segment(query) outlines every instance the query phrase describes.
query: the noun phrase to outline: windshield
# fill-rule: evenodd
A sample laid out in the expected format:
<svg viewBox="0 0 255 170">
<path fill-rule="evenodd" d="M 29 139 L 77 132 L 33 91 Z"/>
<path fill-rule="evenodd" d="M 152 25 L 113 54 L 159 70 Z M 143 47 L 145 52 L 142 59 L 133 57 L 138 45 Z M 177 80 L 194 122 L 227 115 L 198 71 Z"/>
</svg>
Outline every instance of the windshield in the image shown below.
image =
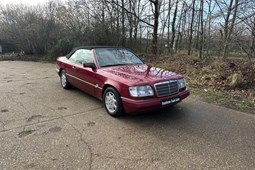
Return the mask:
<svg viewBox="0 0 255 170">
<path fill-rule="evenodd" d="M 114 66 L 120 65 L 137 64 L 143 64 L 143 63 L 138 57 L 128 50 L 127 49 L 109 48 L 98 48 L 100 49 L 95 49 L 95 51 L 99 65 L 101 66 L 99 67 Z"/>
</svg>

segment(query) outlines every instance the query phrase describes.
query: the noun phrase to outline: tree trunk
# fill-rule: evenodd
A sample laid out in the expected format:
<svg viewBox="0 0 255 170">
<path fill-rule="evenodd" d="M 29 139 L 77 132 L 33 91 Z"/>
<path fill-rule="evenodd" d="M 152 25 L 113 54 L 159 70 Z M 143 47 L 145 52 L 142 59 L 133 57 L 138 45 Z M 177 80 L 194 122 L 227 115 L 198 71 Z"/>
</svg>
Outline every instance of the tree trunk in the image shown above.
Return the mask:
<svg viewBox="0 0 255 170">
<path fill-rule="evenodd" d="M 203 57 L 204 43 L 204 31 L 203 18 L 204 4 L 204 0 L 201 0 L 200 5 L 200 22 L 201 26 L 200 37 L 200 49 L 199 56 L 201 60 Z"/>
<path fill-rule="evenodd" d="M 209 3 L 208 6 L 208 13 L 207 17 L 208 27 L 208 32 L 206 43 L 207 41 L 206 46 L 206 53 L 208 57 L 209 53 L 209 50 L 211 42 L 211 21 L 212 9 L 211 11 L 212 5 L 212 0 L 211 0 L 207 3 Z"/>
<path fill-rule="evenodd" d="M 172 29 L 172 35 L 171 44 L 171 48 L 174 52 L 175 49 L 174 48 L 174 43 L 176 35 L 175 25 L 176 23 L 176 19 L 177 15 L 178 7 L 179 0 L 177 0 L 176 3 L 174 14 L 173 18 Z"/>
<path fill-rule="evenodd" d="M 159 0 L 155 0 L 155 1 L 150 0 L 154 5 L 155 10 L 154 13 L 154 22 L 153 33 L 152 48 L 152 52 L 153 54 L 157 54 L 158 48 L 157 44 L 158 40 L 158 31 L 159 19 L 160 11 L 159 13 L 160 7 Z"/>
<path fill-rule="evenodd" d="M 255 48 L 254 50 L 255 46 L 255 16 L 254 19 L 252 20 L 254 20 L 253 24 L 252 35 L 252 40 L 250 48 L 251 52 L 251 57 L 255 57 Z"/>
<path fill-rule="evenodd" d="M 200 30 L 200 25 L 201 27 L 200 23 L 201 25 L 200 20 L 201 22 L 200 17 L 200 11 L 199 14 L 197 17 L 197 31 L 196 40 L 195 49 L 198 50 L 199 48 L 199 44 Z"/>
<path fill-rule="evenodd" d="M 188 55 L 191 55 L 191 48 L 192 44 L 193 32 L 193 25 L 194 21 L 195 9 L 195 4 L 196 0 L 193 0 L 192 5 L 192 15 L 190 27 L 189 44 L 188 42 Z"/>
<path fill-rule="evenodd" d="M 167 32 L 168 30 L 167 35 L 167 43 L 168 53 L 170 53 L 171 49 L 170 44 L 171 46 L 170 39 L 170 28 L 171 18 L 170 20 L 171 14 L 170 16 L 171 10 L 171 0 L 169 0 L 168 5 L 168 23 Z"/>
<path fill-rule="evenodd" d="M 181 11 L 181 16 L 180 14 L 179 22 L 177 28 L 177 37 L 174 43 L 174 48 L 176 53 L 179 48 L 180 40 L 182 37 L 182 35 L 180 34 L 182 34 L 180 30 L 181 29 L 182 21 L 183 16 L 184 12 L 185 3 L 183 3 Z"/>
<path fill-rule="evenodd" d="M 228 11 L 225 23 L 225 34 L 224 49 L 223 58 L 225 59 L 227 56 L 229 44 L 230 39 L 233 29 L 234 26 L 237 13 L 238 6 L 239 0 L 235 0 L 235 3 L 233 16 L 231 22 L 232 20 L 230 27 L 227 25 L 229 25 L 231 12 L 233 10 L 232 3 L 233 5 L 233 0 L 231 0 L 230 3 L 229 8 L 228 6 Z"/>
<path fill-rule="evenodd" d="M 125 36 L 126 32 L 125 27 L 125 12 L 123 8 L 122 7 L 121 15 L 121 19 L 122 33 L 122 41 L 121 39 L 122 43 L 121 41 L 123 47 L 124 45 L 125 47 Z M 121 0 L 121 4 L 124 8 L 124 0 Z"/>
</svg>

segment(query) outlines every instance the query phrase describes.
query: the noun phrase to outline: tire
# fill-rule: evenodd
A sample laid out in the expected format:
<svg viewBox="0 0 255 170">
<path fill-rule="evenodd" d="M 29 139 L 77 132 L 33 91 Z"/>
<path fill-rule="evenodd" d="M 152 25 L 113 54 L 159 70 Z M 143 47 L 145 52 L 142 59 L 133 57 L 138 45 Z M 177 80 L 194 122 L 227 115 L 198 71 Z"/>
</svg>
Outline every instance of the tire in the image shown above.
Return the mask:
<svg viewBox="0 0 255 170">
<path fill-rule="evenodd" d="M 68 81 L 66 74 L 64 70 L 63 69 L 60 73 L 60 80 L 61 86 L 65 89 L 70 89 L 71 87 L 71 85 Z"/>
<path fill-rule="evenodd" d="M 108 87 L 104 92 L 103 99 L 103 103 L 106 110 L 108 114 L 114 117 L 118 117 L 122 115 L 123 115 L 124 112 L 122 104 L 119 93 L 116 91 L 117 90 L 111 87 Z"/>
</svg>

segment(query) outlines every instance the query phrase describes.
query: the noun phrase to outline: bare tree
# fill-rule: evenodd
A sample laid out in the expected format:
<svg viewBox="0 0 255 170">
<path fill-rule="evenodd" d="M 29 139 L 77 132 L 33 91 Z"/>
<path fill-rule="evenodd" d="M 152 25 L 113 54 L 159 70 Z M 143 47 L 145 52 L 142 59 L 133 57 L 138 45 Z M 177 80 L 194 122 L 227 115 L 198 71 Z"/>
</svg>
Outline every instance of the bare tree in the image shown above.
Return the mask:
<svg viewBox="0 0 255 170">
<path fill-rule="evenodd" d="M 171 49 L 174 50 L 174 44 L 176 36 L 176 29 L 175 28 L 177 15 L 178 9 L 179 0 L 176 0 L 175 4 L 175 8 L 173 17 L 172 28 L 172 34 L 171 45 Z"/>
<path fill-rule="evenodd" d="M 27 7 L 22 5 L 16 6 L 11 5 L 4 7 L 0 7 L 0 12 L 2 15 L 0 22 L 1 23 L 0 34 L 2 34 L 3 38 L 16 45 L 20 49 L 30 54 L 40 54 L 48 52 L 52 42 L 56 36 L 56 30 L 60 28 L 58 26 L 56 23 L 55 16 L 58 4 L 50 2 L 44 6 L 40 6 L 36 8 Z"/>
<path fill-rule="evenodd" d="M 239 0 L 223 0 L 219 2 L 217 0 L 216 2 L 223 16 L 224 21 L 223 30 L 224 47 L 223 52 L 223 58 L 226 58 L 227 56 L 228 49 L 229 45 L 229 43 L 233 29 L 235 22 L 237 14 L 238 7 L 239 3 L 238 5 Z M 227 12 L 225 15 L 224 9 L 225 5 L 227 8 Z"/>
<path fill-rule="evenodd" d="M 204 44 L 204 38 L 205 40 L 204 31 L 204 25 L 203 18 L 204 4 L 204 0 L 201 0 L 200 3 L 200 16 L 199 14 L 200 18 L 200 25 L 201 23 L 200 28 L 200 43 L 199 56 L 201 60 L 203 58 Z"/>
<path fill-rule="evenodd" d="M 139 0 L 68 0 L 62 3 L 51 2 L 44 6 L 32 8 L 25 6 L 9 6 L 5 7 L 0 5 L 0 36 L 28 53 L 46 53 L 59 44 L 64 41 L 74 45 L 91 45 L 95 44 L 104 45 L 118 45 L 127 46 L 138 51 L 147 50 L 155 54 L 164 50 L 165 43 L 167 43 L 168 53 L 179 52 L 186 49 L 189 56 L 194 48 L 201 58 L 206 54 L 218 55 L 222 53 L 223 57 L 226 58 L 229 51 L 233 52 L 236 51 L 244 53 L 250 57 L 254 57 L 255 33 L 255 7 L 254 0 L 194 0 L 190 1 L 186 0 L 151 0 L 147 1 Z"/>
<path fill-rule="evenodd" d="M 154 17 L 153 32 L 152 37 L 153 35 L 152 46 L 152 52 L 153 54 L 157 54 L 158 49 L 157 45 L 158 41 L 158 31 L 159 21 L 160 9 L 162 2 L 162 0 L 149 0 L 153 5 L 154 9 L 153 7 L 154 11 L 153 9 Z"/>
<path fill-rule="evenodd" d="M 192 9 L 191 7 L 192 11 L 191 19 L 190 28 L 189 36 L 188 51 L 188 55 L 191 55 L 192 39 L 193 37 L 193 28 L 195 13 L 195 4 L 196 0 L 193 0 L 192 3 Z"/>
</svg>

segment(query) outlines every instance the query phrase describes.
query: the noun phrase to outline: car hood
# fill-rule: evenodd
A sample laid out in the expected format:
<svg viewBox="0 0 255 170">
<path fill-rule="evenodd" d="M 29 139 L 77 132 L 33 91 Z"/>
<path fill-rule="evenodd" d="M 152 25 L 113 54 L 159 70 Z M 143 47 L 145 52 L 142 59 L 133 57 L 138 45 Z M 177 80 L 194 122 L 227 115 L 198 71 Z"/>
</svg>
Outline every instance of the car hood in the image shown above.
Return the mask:
<svg viewBox="0 0 255 170">
<path fill-rule="evenodd" d="M 145 82 L 156 82 L 168 80 L 179 79 L 184 77 L 180 75 L 173 72 L 168 71 L 164 69 L 153 67 L 143 64 L 141 65 L 133 65 L 117 66 L 107 67 L 102 69 L 104 72 L 109 73 L 111 74 L 111 78 L 115 78 L 122 81 L 124 79 L 125 81 L 138 82 L 142 83 Z"/>
</svg>

